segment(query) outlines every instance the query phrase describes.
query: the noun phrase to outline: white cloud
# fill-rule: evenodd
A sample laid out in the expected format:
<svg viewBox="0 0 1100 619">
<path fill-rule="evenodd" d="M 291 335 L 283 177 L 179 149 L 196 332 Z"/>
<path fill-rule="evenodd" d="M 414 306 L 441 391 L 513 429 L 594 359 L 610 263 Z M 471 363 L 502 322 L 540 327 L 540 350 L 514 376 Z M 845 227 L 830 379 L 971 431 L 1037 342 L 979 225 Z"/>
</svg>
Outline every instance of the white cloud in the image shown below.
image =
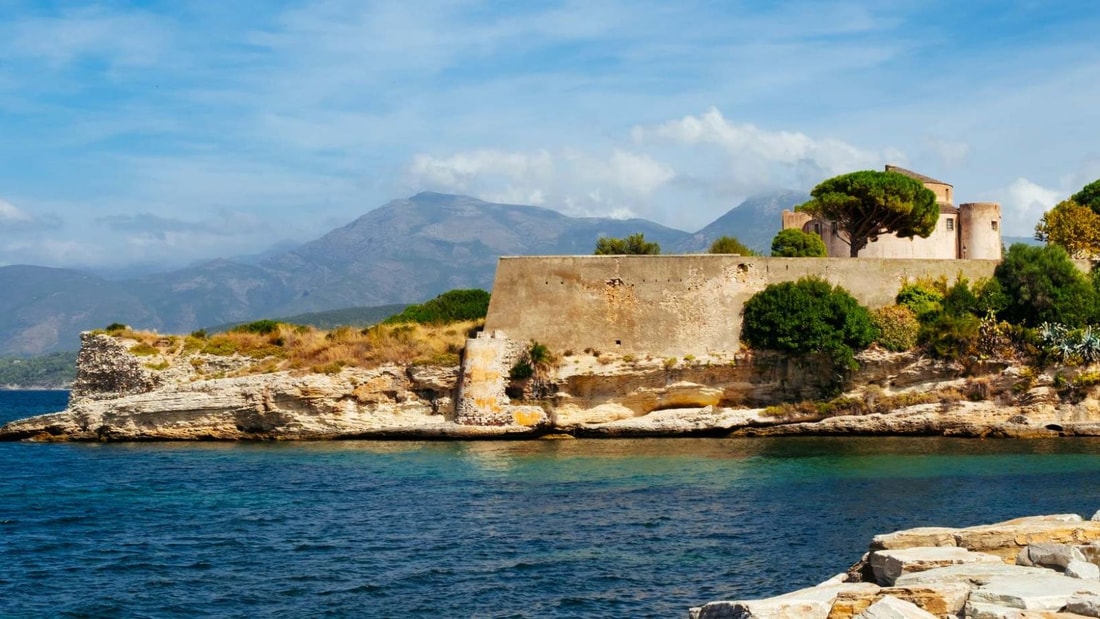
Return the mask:
<svg viewBox="0 0 1100 619">
<path fill-rule="evenodd" d="M 0 223 L 6 224 L 17 223 L 29 223 L 33 220 L 29 215 L 23 212 L 10 203 L 0 199 Z"/>
<path fill-rule="evenodd" d="M 701 115 L 691 115 L 654 126 L 635 126 L 631 132 L 636 145 L 662 145 L 713 146 L 723 152 L 726 159 L 724 175 L 720 182 L 734 191 L 749 192 L 763 188 L 792 185 L 807 188 L 825 178 L 849 171 L 877 167 L 886 162 L 905 163 L 905 154 L 895 148 L 878 152 L 858 147 L 841 140 L 832 138 L 816 139 L 797 131 L 769 131 L 748 123 L 729 122 L 718 109 L 712 107 Z"/>
<path fill-rule="evenodd" d="M 673 167 L 658 161 L 648 154 L 616 149 L 608 156 L 599 157 L 578 150 L 515 152 L 481 149 L 440 157 L 423 154 L 415 155 L 404 171 L 405 184 L 411 191 L 430 190 L 470 194 L 488 201 L 543 205 L 574 215 L 607 215 L 611 213 L 626 216 L 645 210 L 654 194 L 676 177 Z"/>
<path fill-rule="evenodd" d="M 998 193 L 1003 196 L 1002 209 L 1002 218 L 1004 225 L 1004 235 L 1009 236 L 1032 236 L 1036 224 L 1043 214 L 1066 196 L 1065 192 L 1044 187 L 1025 178 L 1017 178 L 1006 188 Z"/>
</svg>

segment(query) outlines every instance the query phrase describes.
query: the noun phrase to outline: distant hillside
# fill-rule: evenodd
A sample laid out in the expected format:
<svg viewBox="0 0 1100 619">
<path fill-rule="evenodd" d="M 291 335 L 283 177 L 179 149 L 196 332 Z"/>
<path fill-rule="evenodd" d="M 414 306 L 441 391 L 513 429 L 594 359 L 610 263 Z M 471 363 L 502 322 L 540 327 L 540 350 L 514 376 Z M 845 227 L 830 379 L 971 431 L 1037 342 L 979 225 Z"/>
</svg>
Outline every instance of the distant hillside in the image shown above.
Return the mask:
<svg viewBox="0 0 1100 619">
<path fill-rule="evenodd" d="M 791 209 L 809 200 L 810 194 L 788 190 L 751 197 L 694 234 L 677 246 L 679 253 L 693 253 L 705 251 L 715 239 L 725 236 L 735 237 L 751 249 L 763 255 L 769 255 L 772 239 L 781 229 L 781 214 L 784 209 Z"/>
<path fill-rule="evenodd" d="M 288 296 L 278 308 L 287 313 L 317 311 L 334 307 L 363 306 L 424 301 L 453 288 L 490 288 L 498 257 L 503 255 L 590 254 L 599 236 L 625 236 L 638 231 L 669 248 L 689 237 L 687 233 L 641 219 L 571 218 L 551 209 L 529 206 L 494 204 L 468 197 L 423 192 L 408 199 L 391 201 L 350 223 L 292 251 L 263 262 L 262 267 L 281 276 Z"/>
<path fill-rule="evenodd" d="M 102 327 L 114 321 L 146 325 L 150 328 L 160 328 L 161 320 L 146 304 L 136 286 L 127 282 L 114 282 L 73 270 L 17 265 L 0 268 L 0 350 L 0 355 L 25 356 L 60 350 L 77 350 L 79 343 L 77 335 L 80 331 Z"/>
<path fill-rule="evenodd" d="M 424 192 L 408 199 L 392 201 L 304 246 L 248 264 L 222 258 L 171 272 L 112 281 L 71 270 L 24 266 L 0 266 L 0 355 L 36 355 L 51 351 L 77 349 L 79 332 L 116 322 L 163 332 L 189 332 L 204 326 L 246 322 L 263 318 L 325 312 L 335 308 L 366 307 L 423 302 L 447 290 L 458 288 L 491 288 L 496 262 L 500 255 L 589 254 L 601 235 L 622 237 L 639 231 L 667 249 L 680 245 L 690 234 L 641 219 L 572 218 L 547 208 L 489 203 L 469 197 Z"/>
<path fill-rule="evenodd" d="M 16 389 L 67 388 L 76 378 L 76 352 L 58 352 L 31 358 L 0 358 L 0 389 Z"/>
</svg>

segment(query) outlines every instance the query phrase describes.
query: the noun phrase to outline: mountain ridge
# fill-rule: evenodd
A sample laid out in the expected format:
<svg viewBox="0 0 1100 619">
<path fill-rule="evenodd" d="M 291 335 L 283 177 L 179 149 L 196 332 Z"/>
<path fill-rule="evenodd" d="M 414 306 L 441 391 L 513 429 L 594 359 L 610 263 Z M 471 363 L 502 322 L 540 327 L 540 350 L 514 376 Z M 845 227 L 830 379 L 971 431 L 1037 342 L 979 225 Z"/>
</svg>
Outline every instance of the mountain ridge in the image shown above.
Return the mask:
<svg viewBox="0 0 1100 619">
<path fill-rule="evenodd" d="M 637 232 L 660 244 L 667 253 L 701 251 L 717 236 L 735 235 L 751 247 L 766 245 L 781 225 L 773 207 L 788 198 L 752 197 L 694 234 L 642 219 L 571 217 L 545 207 L 487 202 L 473 197 L 424 191 L 411 197 L 392 200 L 319 237 L 287 251 L 249 263 L 218 257 L 185 268 L 114 280 L 71 269 L 17 265 L 0 268 L 0 288 L 10 292 L 0 302 L 0 355 L 32 355 L 77 348 L 79 331 L 101 328 L 112 322 L 123 322 L 139 328 L 181 333 L 213 325 L 345 308 L 421 302 L 452 288 L 491 288 L 497 260 L 501 255 L 535 255 L 590 254 L 599 236 L 623 237 Z M 747 204 L 751 207 L 737 217 L 727 216 Z"/>
</svg>

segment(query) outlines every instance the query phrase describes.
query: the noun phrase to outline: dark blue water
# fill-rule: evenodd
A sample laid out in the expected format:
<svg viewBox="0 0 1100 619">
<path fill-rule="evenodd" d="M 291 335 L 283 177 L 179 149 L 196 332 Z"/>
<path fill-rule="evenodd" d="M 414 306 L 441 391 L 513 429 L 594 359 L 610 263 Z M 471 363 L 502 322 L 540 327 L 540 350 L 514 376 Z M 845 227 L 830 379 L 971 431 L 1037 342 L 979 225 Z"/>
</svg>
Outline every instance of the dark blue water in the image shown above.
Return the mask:
<svg viewBox="0 0 1100 619">
<path fill-rule="evenodd" d="M 963 526 L 1037 513 L 1074 512 L 1090 515 L 1100 506 L 1100 442 L 1091 440 L 1030 441 L 971 441 L 940 439 L 669 439 L 659 440 L 484 442 L 348 442 L 277 444 L 0 444 L 0 616 L 138 617 L 344 617 L 685 617 L 687 607 L 715 599 L 767 595 L 822 581 L 853 563 L 874 533 L 921 525 Z M 0 419 L 64 407 L 64 392 L 0 392 Z"/>
</svg>

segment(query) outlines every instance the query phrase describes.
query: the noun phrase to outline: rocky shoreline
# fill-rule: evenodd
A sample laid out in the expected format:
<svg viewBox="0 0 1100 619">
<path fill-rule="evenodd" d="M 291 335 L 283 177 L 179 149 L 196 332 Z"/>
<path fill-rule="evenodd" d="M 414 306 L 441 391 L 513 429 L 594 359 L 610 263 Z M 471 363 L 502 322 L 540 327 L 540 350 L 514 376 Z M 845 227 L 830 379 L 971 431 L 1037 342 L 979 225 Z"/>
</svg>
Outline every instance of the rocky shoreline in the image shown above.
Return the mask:
<svg viewBox="0 0 1100 619">
<path fill-rule="evenodd" d="M 829 382 L 828 365 L 772 353 L 744 353 L 669 360 L 583 353 L 561 357 L 552 375 L 539 382 L 507 379 L 508 356 L 488 356 L 483 364 L 444 367 L 388 365 L 369 369 L 346 367 L 333 372 L 251 372 L 256 360 L 245 357 L 193 354 L 171 360 L 137 356 L 130 351 L 134 344 L 103 334 L 85 334 L 67 411 L 14 421 L 0 427 L 0 440 L 69 441 L 411 439 L 539 438 L 546 435 L 579 437 L 865 435 L 1039 438 L 1100 435 L 1100 374 L 1085 368 L 1051 368 L 1043 371 L 989 362 L 967 368 L 906 353 L 864 352 L 859 358 L 861 369 L 848 380 L 845 393 L 829 401 L 816 401 Z M 493 339 L 469 341 L 499 347 Z"/>
<path fill-rule="evenodd" d="M 934 618 L 1011 619 L 1068 619 L 1080 617 L 1100 617 L 1100 511 L 1088 521 L 1075 514 L 1026 517 L 999 523 L 962 528 L 924 527 L 875 536 L 862 560 L 847 571 L 813 587 L 766 599 L 711 602 L 688 611 L 690 619 L 929 619 Z"/>
</svg>

